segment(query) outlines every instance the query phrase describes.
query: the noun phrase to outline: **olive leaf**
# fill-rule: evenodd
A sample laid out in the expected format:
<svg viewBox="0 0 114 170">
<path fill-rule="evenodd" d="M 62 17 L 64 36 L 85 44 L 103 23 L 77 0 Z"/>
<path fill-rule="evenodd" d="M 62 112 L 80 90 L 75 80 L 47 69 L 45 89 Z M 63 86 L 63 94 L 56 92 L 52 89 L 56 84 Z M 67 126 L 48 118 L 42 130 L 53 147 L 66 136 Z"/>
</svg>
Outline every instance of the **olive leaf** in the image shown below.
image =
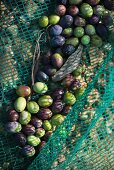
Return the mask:
<svg viewBox="0 0 114 170">
<path fill-rule="evenodd" d="M 74 71 L 78 66 L 80 62 L 82 56 L 83 46 L 81 45 L 79 45 L 77 50 L 70 56 L 69 57 L 65 63 L 60 69 L 60 70 L 56 72 L 56 73 L 52 78 L 53 81 L 56 82 L 62 80 L 65 76 L 66 78 L 66 75 Z"/>
</svg>

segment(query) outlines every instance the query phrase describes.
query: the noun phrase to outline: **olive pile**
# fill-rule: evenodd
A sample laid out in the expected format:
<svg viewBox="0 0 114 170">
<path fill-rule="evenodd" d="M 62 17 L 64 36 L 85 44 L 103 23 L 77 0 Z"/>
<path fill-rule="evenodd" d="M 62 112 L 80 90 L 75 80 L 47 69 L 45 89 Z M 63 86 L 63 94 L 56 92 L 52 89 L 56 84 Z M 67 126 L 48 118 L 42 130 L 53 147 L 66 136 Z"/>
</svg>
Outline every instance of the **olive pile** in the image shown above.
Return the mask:
<svg viewBox="0 0 114 170">
<path fill-rule="evenodd" d="M 35 101 L 28 101 L 27 98 L 31 94 L 31 90 L 30 87 L 26 86 L 19 86 L 16 91 L 17 95 L 19 96 L 16 100 L 14 104 L 14 108 L 13 109 L 8 111 L 8 117 L 9 121 L 6 125 L 6 130 L 11 133 L 15 133 L 17 141 L 23 146 L 23 152 L 26 156 L 30 157 L 34 155 L 35 153 L 35 149 L 34 147 L 38 146 L 39 150 L 43 147 L 49 137 L 52 133 L 52 128 L 54 125 L 58 125 L 64 120 L 64 116 L 60 114 L 58 114 L 54 115 L 50 108 L 53 104 L 54 103 L 52 97 L 45 93 L 49 90 L 46 84 L 41 82 L 36 82 L 33 87 L 33 92 L 39 94 L 39 98 Z"/>
<path fill-rule="evenodd" d="M 83 72 L 82 68 L 83 67 L 79 68 L 73 72 L 73 76 L 72 74 L 67 75 L 61 83 L 61 86 L 50 93 L 47 84 L 44 82 L 37 82 L 33 85 L 32 89 L 28 86 L 22 86 L 24 85 L 19 86 L 16 90 L 16 95 L 17 93 L 18 97 L 14 103 L 14 107 L 10 110 L 8 112 L 8 121 L 6 125 L 6 130 L 10 133 L 14 133 L 17 141 L 22 147 L 22 151 L 25 155 L 29 157 L 33 156 L 36 152 L 35 146 L 39 152 L 41 150 L 57 127 L 64 121 L 65 117 L 72 108 L 72 107 L 76 101 L 83 93 L 85 89 L 86 88 L 81 85 L 81 80 L 77 79 L 82 72 Z M 44 73 L 43 72 L 39 72 L 39 78 L 43 80 L 47 80 Z M 36 100 L 32 100 L 32 95 L 35 95 L 33 94 L 38 94 L 38 98 Z M 61 130 L 61 134 L 66 135 L 64 134 L 68 132 L 63 129 L 63 133 Z M 30 98 L 30 94 L 31 96 L 31 101 Z"/>
<path fill-rule="evenodd" d="M 100 47 L 102 44 L 102 40 L 107 39 L 108 33 L 108 26 L 112 23 L 112 19 L 110 15 L 108 10 L 112 10 L 112 6 L 110 5 L 111 1 L 107 0 L 106 1 L 94 0 L 86 0 L 86 2 L 79 0 L 58 0 L 58 4 L 55 11 L 55 14 L 48 16 L 50 17 L 44 16 L 39 19 L 39 25 L 42 27 L 47 27 L 48 32 L 50 37 L 50 45 L 52 49 L 47 52 L 46 55 L 42 56 L 42 67 L 37 73 L 35 79 L 36 83 L 32 86 L 32 90 L 30 87 L 22 85 L 16 89 L 17 98 L 12 109 L 8 111 L 8 121 L 6 127 L 7 132 L 15 134 L 17 140 L 22 147 L 22 151 L 26 156 L 31 157 L 36 154 L 36 150 L 40 151 L 44 146 L 57 127 L 63 122 L 66 116 L 72 108 L 76 101 L 84 92 L 87 85 L 84 81 L 82 77 L 85 70 L 81 64 L 73 73 L 67 75 L 63 80 L 57 83 L 50 85 L 50 82 L 52 82 L 51 78 L 62 66 L 65 60 L 65 56 L 70 56 L 76 49 L 80 43 L 85 46 L 91 43 L 95 46 Z M 60 133 L 64 135 L 67 134 L 67 130 L 63 129 Z M 37 99 L 33 99 L 34 95 L 38 96 Z M 59 87 L 53 88 L 57 84 L 59 85 Z"/>
<path fill-rule="evenodd" d="M 86 46 L 91 43 L 93 46 L 100 47 L 102 46 L 104 40 L 107 40 L 109 32 L 108 28 L 112 22 L 113 21 L 111 16 L 110 15 L 110 10 L 113 10 L 113 2 L 110 0 L 103 1 L 101 0 L 85 0 L 87 1 L 79 0 L 57 0 L 57 5 L 55 10 L 55 14 L 48 16 L 50 17 L 44 16 L 39 19 L 39 25 L 42 27 L 48 27 L 48 29 L 50 37 L 50 45 L 55 51 L 56 52 L 61 53 L 63 57 L 66 56 L 70 56 L 76 49 L 79 44 L 80 43 L 85 46 Z M 59 66 L 62 66 L 62 61 L 61 63 Z"/>
</svg>

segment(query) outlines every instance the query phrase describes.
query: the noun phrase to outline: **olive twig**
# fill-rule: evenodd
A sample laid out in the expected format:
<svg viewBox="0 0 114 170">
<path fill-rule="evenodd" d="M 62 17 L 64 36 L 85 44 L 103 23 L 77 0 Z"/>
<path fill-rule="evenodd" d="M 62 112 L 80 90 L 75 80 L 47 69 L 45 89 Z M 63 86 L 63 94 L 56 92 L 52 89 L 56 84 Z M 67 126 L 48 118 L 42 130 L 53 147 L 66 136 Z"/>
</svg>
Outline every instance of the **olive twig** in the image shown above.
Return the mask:
<svg viewBox="0 0 114 170">
<path fill-rule="evenodd" d="M 36 73 L 38 69 L 38 64 L 40 63 L 38 63 L 40 56 L 40 47 L 39 42 L 41 38 L 44 33 L 44 31 L 39 37 L 37 41 L 36 40 L 36 45 L 33 57 L 32 71 L 31 80 L 32 78 L 32 87 L 34 85 L 34 81 Z M 37 54 L 37 55 L 36 56 L 36 54 Z"/>
<path fill-rule="evenodd" d="M 33 86 L 35 81 L 35 77 L 38 70 L 39 60 L 41 51 L 40 50 L 40 46 L 39 42 L 41 38 L 44 33 L 45 32 L 41 33 L 41 34 L 42 35 L 38 36 L 38 40 L 36 40 L 36 44 L 35 49 L 33 56 L 32 70 L 31 79 L 31 86 Z M 30 101 L 31 100 L 32 92 L 31 93 L 28 97 L 27 101 Z"/>
</svg>

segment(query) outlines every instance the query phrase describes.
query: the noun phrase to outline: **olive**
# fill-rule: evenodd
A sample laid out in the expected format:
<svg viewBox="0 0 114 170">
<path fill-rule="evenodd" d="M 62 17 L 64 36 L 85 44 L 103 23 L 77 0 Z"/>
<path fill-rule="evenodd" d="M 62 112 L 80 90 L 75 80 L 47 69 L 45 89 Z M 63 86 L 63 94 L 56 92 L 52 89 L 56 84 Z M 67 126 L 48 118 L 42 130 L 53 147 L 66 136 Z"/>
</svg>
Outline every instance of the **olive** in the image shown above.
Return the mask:
<svg viewBox="0 0 114 170">
<path fill-rule="evenodd" d="M 100 18 L 98 15 L 94 15 L 88 19 L 89 23 L 93 25 L 97 24 L 99 22 Z"/>
<path fill-rule="evenodd" d="M 31 122 L 32 125 L 36 128 L 38 128 L 42 126 L 42 120 L 41 120 L 36 117 L 32 117 Z"/>
<path fill-rule="evenodd" d="M 82 27 L 86 25 L 86 20 L 83 18 L 79 16 L 76 16 L 74 20 L 74 25 L 80 27 Z"/>
<path fill-rule="evenodd" d="M 35 132 L 35 127 L 32 125 L 28 124 L 24 126 L 23 126 L 22 130 L 25 135 L 33 135 Z"/>
<path fill-rule="evenodd" d="M 35 148 L 33 146 L 27 145 L 23 147 L 22 150 L 24 155 L 28 157 L 31 157 L 35 155 Z"/>
<path fill-rule="evenodd" d="M 46 65 L 44 68 L 44 72 L 49 76 L 53 76 L 56 72 L 57 71 L 56 68 L 55 68 L 50 65 Z"/>
<path fill-rule="evenodd" d="M 39 25 L 42 27 L 47 27 L 49 23 L 49 20 L 47 16 L 42 16 L 39 20 Z"/>
<path fill-rule="evenodd" d="M 49 119 L 52 115 L 52 111 L 51 110 L 47 108 L 44 108 L 40 110 L 38 114 L 38 118 L 42 120 L 44 120 Z"/>
<path fill-rule="evenodd" d="M 42 57 L 42 62 L 45 66 L 45 64 L 50 64 L 50 57 L 52 54 L 52 52 L 50 50 L 46 52 Z"/>
<path fill-rule="evenodd" d="M 56 11 L 55 11 L 57 15 L 61 16 L 65 15 L 66 11 L 66 7 L 63 5 L 59 5 L 56 7 Z"/>
<path fill-rule="evenodd" d="M 81 43 L 84 45 L 88 45 L 90 42 L 90 37 L 88 35 L 84 35 L 81 39 Z"/>
<path fill-rule="evenodd" d="M 64 28 L 70 27 L 73 23 L 73 17 L 70 15 L 66 15 L 62 17 L 60 21 L 60 25 Z"/>
<path fill-rule="evenodd" d="M 57 48 L 63 46 L 65 42 L 65 38 L 62 36 L 54 36 L 50 41 L 50 43 L 53 48 Z"/>
<path fill-rule="evenodd" d="M 49 18 L 49 23 L 53 25 L 57 24 L 59 22 L 60 18 L 60 16 L 56 15 L 50 15 Z"/>
<path fill-rule="evenodd" d="M 74 77 L 70 74 L 68 74 L 62 81 L 62 85 L 66 87 L 70 87 L 73 81 L 74 81 Z"/>
<path fill-rule="evenodd" d="M 9 121 L 13 122 L 18 120 L 19 119 L 19 115 L 16 111 L 12 109 L 13 110 L 9 110 L 8 113 L 8 117 Z"/>
<path fill-rule="evenodd" d="M 83 17 L 87 18 L 88 16 L 88 18 L 92 16 L 93 14 L 93 10 L 91 6 L 87 3 L 83 3 L 80 8 L 80 12 L 82 13 Z"/>
<path fill-rule="evenodd" d="M 54 102 L 51 108 L 53 113 L 60 113 L 61 112 L 63 108 L 63 104 L 61 100 L 58 100 L 54 101 Z"/>
<path fill-rule="evenodd" d="M 19 144 L 23 146 L 26 144 L 26 136 L 21 132 L 16 134 L 16 139 Z"/>
<path fill-rule="evenodd" d="M 57 88 L 59 89 L 55 89 L 52 94 L 53 99 L 62 99 L 62 98 L 64 94 L 64 92 L 63 88 Z"/>
<path fill-rule="evenodd" d="M 65 105 L 63 109 L 62 114 L 65 116 L 71 111 L 72 107 L 72 106 Z"/>
<path fill-rule="evenodd" d="M 49 29 L 49 32 L 50 36 L 59 36 L 62 32 L 63 29 L 62 28 L 60 25 L 53 25 L 55 26 L 51 26 Z"/>
<path fill-rule="evenodd" d="M 46 141 L 41 141 L 41 142 L 38 147 L 38 150 L 41 151 L 46 144 Z"/>
<path fill-rule="evenodd" d="M 71 54 L 75 52 L 76 49 L 75 46 L 69 44 L 65 44 L 63 47 L 62 52 L 63 50 L 63 54 L 67 57 L 71 55 Z"/>
<path fill-rule="evenodd" d="M 73 5 L 69 7 L 68 12 L 70 15 L 74 16 L 78 14 L 79 12 L 79 10 L 77 6 Z"/>
<path fill-rule="evenodd" d="M 49 76 L 45 73 L 42 71 L 38 71 L 36 75 L 36 81 L 47 82 L 49 80 Z"/>
<path fill-rule="evenodd" d="M 66 28 L 65 28 L 62 33 L 63 36 L 67 38 L 67 37 L 71 37 L 73 34 L 73 29 L 70 27 Z"/>
<path fill-rule="evenodd" d="M 70 89 L 74 91 L 81 87 L 81 85 L 80 80 L 77 80 L 73 81 L 73 82 L 70 87 Z"/>
<path fill-rule="evenodd" d="M 56 53 L 52 55 L 51 60 L 52 65 L 56 68 L 60 68 L 63 64 L 63 59 L 61 55 L 57 53 Z"/>
</svg>

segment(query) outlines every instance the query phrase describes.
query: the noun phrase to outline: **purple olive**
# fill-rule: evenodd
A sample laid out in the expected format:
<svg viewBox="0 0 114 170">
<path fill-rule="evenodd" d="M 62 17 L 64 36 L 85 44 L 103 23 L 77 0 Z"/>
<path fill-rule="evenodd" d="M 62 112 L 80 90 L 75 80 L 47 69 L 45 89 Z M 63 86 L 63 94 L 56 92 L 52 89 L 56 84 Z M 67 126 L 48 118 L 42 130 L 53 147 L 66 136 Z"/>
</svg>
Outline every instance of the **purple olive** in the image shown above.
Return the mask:
<svg viewBox="0 0 114 170">
<path fill-rule="evenodd" d="M 42 108 L 44 109 L 40 109 L 40 111 L 38 113 L 38 118 L 42 120 L 45 120 L 51 118 L 52 114 L 52 111 L 51 110 L 47 108 Z"/>
<path fill-rule="evenodd" d="M 13 110 L 9 110 L 8 113 L 8 117 L 9 121 L 13 122 L 18 120 L 19 119 L 19 115 L 16 111 L 12 109 Z"/>
<path fill-rule="evenodd" d="M 68 45 L 66 44 L 64 45 L 62 51 L 64 56 L 65 55 L 67 57 L 74 53 L 76 49 L 73 45 L 69 45 L 68 43 Z"/>
<path fill-rule="evenodd" d="M 47 82 L 49 79 L 48 75 L 45 73 L 41 71 L 37 71 L 39 72 L 36 74 L 36 81 L 45 82 Z"/>
<path fill-rule="evenodd" d="M 54 36 L 51 40 L 50 42 L 52 47 L 55 48 L 57 48 L 63 46 L 65 42 L 65 38 L 62 36 Z"/>
<path fill-rule="evenodd" d="M 62 98 L 64 94 L 64 90 L 61 88 L 57 89 L 52 93 L 53 100 L 54 99 L 62 99 Z"/>
<path fill-rule="evenodd" d="M 96 31 L 99 36 L 103 39 L 106 40 L 108 37 L 108 30 L 107 29 L 103 24 L 99 23 L 96 27 Z"/>
<path fill-rule="evenodd" d="M 68 12 L 70 15 L 74 16 L 78 14 L 79 12 L 79 10 L 77 6 L 73 5 L 69 7 Z"/>
<path fill-rule="evenodd" d="M 46 143 L 46 141 L 41 141 L 41 142 L 38 147 L 39 151 L 41 151 L 45 145 Z"/>
<path fill-rule="evenodd" d="M 28 124 L 24 126 L 23 126 L 22 130 L 25 135 L 33 135 L 35 132 L 35 127 L 32 125 Z"/>
<path fill-rule="evenodd" d="M 63 48 L 57 48 L 55 51 L 55 53 L 57 53 L 61 55 L 62 56 L 63 56 L 62 49 Z"/>
<path fill-rule="evenodd" d="M 86 25 L 86 20 L 83 18 L 79 16 L 76 16 L 74 20 L 74 25 L 80 27 L 78 26 L 82 27 Z"/>
<path fill-rule="evenodd" d="M 31 157 L 35 155 L 35 148 L 33 146 L 27 145 L 23 147 L 22 150 L 24 155 L 28 157 Z"/>
<path fill-rule="evenodd" d="M 66 15 L 62 17 L 60 21 L 60 25 L 64 28 L 70 27 L 73 23 L 73 17 L 70 15 Z"/>
<path fill-rule="evenodd" d="M 73 81 L 73 82 L 70 87 L 70 89 L 74 91 L 81 87 L 81 85 L 80 80 L 77 80 Z"/>
<path fill-rule="evenodd" d="M 7 122 L 6 126 L 5 127 L 6 131 L 12 133 L 17 133 L 21 131 L 22 127 L 20 123 L 15 121 L 16 122 Z"/>
<path fill-rule="evenodd" d="M 51 108 L 53 113 L 60 113 L 61 112 L 63 108 L 63 104 L 61 100 L 56 100 L 53 104 Z"/>
<path fill-rule="evenodd" d="M 114 10 L 114 4 L 113 0 L 104 0 L 104 5 L 106 9 L 110 10 Z"/>
<path fill-rule="evenodd" d="M 66 7 L 63 5 L 59 5 L 56 7 L 56 11 L 55 11 L 57 15 L 61 16 L 65 15 L 66 11 Z"/>
<path fill-rule="evenodd" d="M 107 16 L 103 16 L 102 21 L 102 22 L 105 26 L 109 26 L 113 24 L 113 20 L 111 16 L 109 15 L 105 15 Z"/>
<path fill-rule="evenodd" d="M 71 111 L 72 107 L 73 106 L 70 106 L 66 105 L 63 109 L 62 114 L 65 116 Z"/>
<path fill-rule="evenodd" d="M 74 80 L 74 77 L 70 74 L 69 74 L 63 79 L 62 84 L 62 85 L 66 87 L 70 87 Z"/>
<path fill-rule="evenodd" d="M 56 68 L 61 68 L 61 67 L 63 64 L 63 58 L 60 54 L 56 53 L 52 55 L 51 60 L 52 65 Z"/>
<path fill-rule="evenodd" d="M 95 5 L 99 4 L 100 0 L 86 0 L 88 4 L 92 5 L 90 6 L 95 6 Z"/>
<path fill-rule="evenodd" d="M 44 140 L 47 142 L 52 135 L 54 133 L 52 131 L 48 131 L 48 133 L 47 131 L 43 137 L 43 141 Z"/>
<path fill-rule="evenodd" d="M 45 66 L 45 64 L 49 64 L 50 62 L 50 57 L 52 54 L 52 52 L 51 51 L 47 51 L 47 53 L 42 56 L 42 62 Z"/>
<path fill-rule="evenodd" d="M 96 15 L 94 15 L 90 18 L 88 19 L 90 20 L 88 20 L 90 24 L 93 24 L 94 25 L 98 23 L 100 19 L 100 17 Z"/>
<path fill-rule="evenodd" d="M 56 72 L 57 71 L 56 68 L 55 68 L 50 65 L 46 65 L 44 68 L 44 72 L 49 76 L 53 76 Z"/>
<path fill-rule="evenodd" d="M 42 120 L 41 120 L 36 117 L 32 117 L 31 122 L 31 123 L 35 128 L 39 128 L 42 127 Z"/>
<path fill-rule="evenodd" d="M 53 25 L 55 26 L 51 26 L 49 29 L 49 32 L 50 36 L 59 36 L 62 32 L 63 29 L 62 28 L 60 25 Z"/>
<path fill-rule="evenodd" d="M 27 140 L 26 141 L 26 136 L 22 133 L 17 133 L 16 135 L 16 139 L 19 144 L 23 146 L 25 145 Z"/>
</svg>

